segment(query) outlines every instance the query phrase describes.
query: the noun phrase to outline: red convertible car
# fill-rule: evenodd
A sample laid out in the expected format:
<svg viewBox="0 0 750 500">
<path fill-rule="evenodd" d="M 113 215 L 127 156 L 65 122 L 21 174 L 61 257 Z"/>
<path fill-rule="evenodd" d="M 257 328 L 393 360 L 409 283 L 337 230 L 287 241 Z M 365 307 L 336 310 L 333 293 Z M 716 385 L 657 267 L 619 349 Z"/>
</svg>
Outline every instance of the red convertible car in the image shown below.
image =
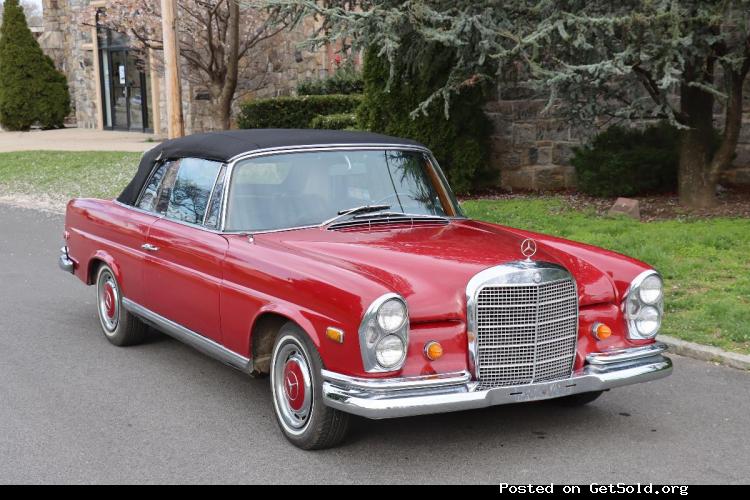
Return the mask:
<svg viewBox="0 0 750 500">
<path fill-rule="evenodd" d="M 60 267 L 96 289 L 98 314 L 105 337 L 116 346 L 132 345 L 144 339 L 149 325 L 247 373 L 269 375 L 276 417 L 284 436 L 305 450 L 333 446 L 344 438 L 351 414 L 372 418 L 398 417 L 556 398 L 567 404 L 585 404 L 614 387 L 657 379 L 672 372 L 663 344 L 655 341 L 663 313 L 662 277 L 645 263 L 603 249 L 465 217 L 432 153 L 422 145 L 408 140 L 367 133 L 306 130 L 248 130 L 196 135 L 163 143 L 145 154 L 134 178 L 117 200 L 75 199 L 68 203 Z"/>
</svg>

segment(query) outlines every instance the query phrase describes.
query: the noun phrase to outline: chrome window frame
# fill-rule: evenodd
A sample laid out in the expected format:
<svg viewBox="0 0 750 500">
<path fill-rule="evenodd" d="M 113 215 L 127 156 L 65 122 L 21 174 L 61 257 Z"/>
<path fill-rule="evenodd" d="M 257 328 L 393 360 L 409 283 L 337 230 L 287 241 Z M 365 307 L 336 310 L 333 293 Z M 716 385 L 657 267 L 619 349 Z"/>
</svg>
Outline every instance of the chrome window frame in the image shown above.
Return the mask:
<svg viewBox="0 0 750 500">
<path fill-rule="evenodd" d="M 209 196 L 201 225 L 209 229 L 206 225 L 206 221 L 211 208 L 211 204 L 216 193 L 216 187 L 220 177 L 224 172 L 224 182 L 226 182 L 228 167 L 226 163 L 221 163 L 218 171 L 213 183 Z M 221 220 L 222 206 L 220 204 L 219 209 L 219 213 L 217 219 L 217 223 L 216 225 L 218 229 Z M 222 194 L 223 196 L 224 190 L 222 185 Z"/>
</svg>

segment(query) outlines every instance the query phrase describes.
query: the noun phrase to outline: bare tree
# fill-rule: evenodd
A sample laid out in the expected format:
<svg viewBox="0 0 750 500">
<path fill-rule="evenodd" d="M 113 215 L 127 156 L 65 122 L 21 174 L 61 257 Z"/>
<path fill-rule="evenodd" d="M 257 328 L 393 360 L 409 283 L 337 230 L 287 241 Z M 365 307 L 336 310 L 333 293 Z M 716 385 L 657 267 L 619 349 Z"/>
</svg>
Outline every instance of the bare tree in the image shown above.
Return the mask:
<svg viewBox="0 0 750 500">
<path fill-rule="evenodd" d="M 181 58 L 187 65 L 186 77 L 193 83 L 206 88 L 209 92 L 216 128 L 227 129 L 230 125 L 232 103 L 238 96 L 239 80 L 251 82 L 245 91 L 259 90 L 267 84 L 265 74 L 252 74 L 257 65 L 252 64 L 256 48 L 286 28 L 288 21 L 274 8 L 264 9 L 243 5 L 235 0 L 177 0 L 179 20 L 178 33 Z M 162 50 L 160 0 L 122 0 L 109 3 L 107 9 L 97 12 L 99 25 L 128 35 L 136 48 Z M 85 13 L 84 23 L 93 24 L 97 11 L 93 8 Z"/>
</svg>

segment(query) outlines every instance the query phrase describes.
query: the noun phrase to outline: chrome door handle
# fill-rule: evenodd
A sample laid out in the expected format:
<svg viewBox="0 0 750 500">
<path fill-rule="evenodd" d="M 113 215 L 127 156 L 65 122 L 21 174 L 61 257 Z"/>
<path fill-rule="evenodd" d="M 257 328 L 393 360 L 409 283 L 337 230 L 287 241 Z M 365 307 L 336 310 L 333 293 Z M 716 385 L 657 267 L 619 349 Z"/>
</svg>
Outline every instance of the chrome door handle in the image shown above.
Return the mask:
<svg viewBox="0 0 750 500">
<path fill-rule="evenodd" d="M 142 249 L 147 251 L 154 252 L 159 250 L 159 247 L 149 244 L 143 244 L 141 247 Z"/>
</svg>

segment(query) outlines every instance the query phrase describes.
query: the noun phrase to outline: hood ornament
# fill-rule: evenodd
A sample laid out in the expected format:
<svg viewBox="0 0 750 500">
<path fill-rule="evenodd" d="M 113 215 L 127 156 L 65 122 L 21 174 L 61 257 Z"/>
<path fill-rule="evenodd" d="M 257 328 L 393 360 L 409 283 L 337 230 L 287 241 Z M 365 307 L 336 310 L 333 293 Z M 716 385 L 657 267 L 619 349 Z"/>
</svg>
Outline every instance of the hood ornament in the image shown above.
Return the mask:
<svg viewBox="0 0 750 500">
<path fill-rule="evenodd" d="M 536 254 L 537 250 L 537 245 L 535 240 L 529 238 L 524 240 L 521 244 L 521 252 L 525 258 L 526 256 L 525 262 L 531 262 L 531 258 Z"/>
</svg>

